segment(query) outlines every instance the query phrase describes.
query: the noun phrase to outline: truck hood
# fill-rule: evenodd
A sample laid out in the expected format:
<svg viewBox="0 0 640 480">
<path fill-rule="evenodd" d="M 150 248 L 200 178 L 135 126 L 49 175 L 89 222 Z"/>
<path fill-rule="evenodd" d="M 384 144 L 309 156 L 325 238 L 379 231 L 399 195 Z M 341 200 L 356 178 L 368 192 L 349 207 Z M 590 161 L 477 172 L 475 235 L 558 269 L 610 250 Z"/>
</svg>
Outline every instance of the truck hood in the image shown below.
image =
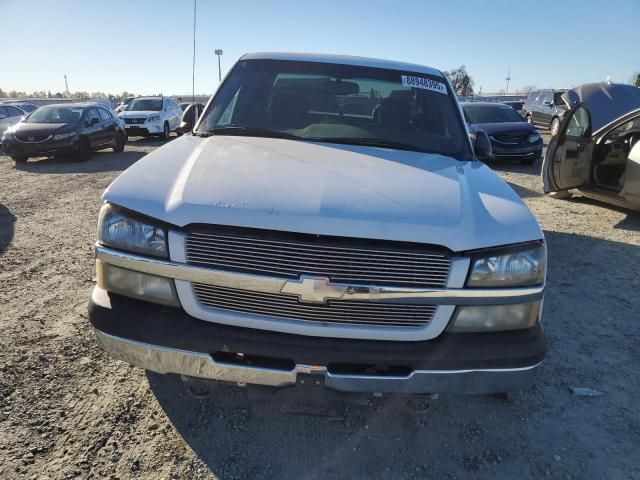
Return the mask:
<svg viewBox="0 0 640 480">
<path fill-rule="evenodd" d="M 591 115 L 592 131 L 595 133 L 603 127 L 632 111 L 640 108 L 640 88 L 630 85 L 601 82 L 581 85 L 573 88 L 564 93 L 562 96 L 565 102 L 570 105 L 580 102 L 589 110 Z"/>
<path fill-rule="evenodd" d="M 514 191 L 485 165 L 476 161 L 460 161 L 446 156 L 372 147 L 352 146 L 268 138 L 221 136 L 205 137 L 183 136 L 149 154 L 121 174 L 104 192 L 104 200 L 180 227 L 196 223 L 229 225 L 305 233 L 415 242 L 442 245 L 455 252 L 540 239 L 542 234 L 534 217 Z"/>
</svg>

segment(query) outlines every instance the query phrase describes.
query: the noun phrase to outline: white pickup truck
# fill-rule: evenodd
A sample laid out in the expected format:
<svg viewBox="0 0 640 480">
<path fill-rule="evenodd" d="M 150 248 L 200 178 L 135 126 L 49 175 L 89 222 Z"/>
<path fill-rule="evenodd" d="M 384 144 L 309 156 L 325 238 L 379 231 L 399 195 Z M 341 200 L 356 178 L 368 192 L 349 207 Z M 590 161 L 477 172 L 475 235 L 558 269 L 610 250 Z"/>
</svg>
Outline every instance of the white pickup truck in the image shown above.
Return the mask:
<svg viewBox="0 0 640 480">
<path fill-rule="evenodd" d="M 433 67 L 347 56 L 260 53 L 244 55 L 235 65 L 208 104 L 193 132 L 154 151 L 122 173 L 105 191 L 99 218 L 97 246 L 97 284 L 90 299 L 89 317 L 101 345 L 113 357 L 152 371 L 244 384 L 290 386 L 311 375 L 315 383 L 338 391 L 411 393 L 448 392 L 479 394 L 518 391 L 530 385 L 547 349 L 540 321 L 546 270 L 545 239 L 534 217 L 514 191 L 475 156 L 491 153 L 487 135 L 478 134 L 472 144 L 457 100 L 445 76 Z"/>
</svg>

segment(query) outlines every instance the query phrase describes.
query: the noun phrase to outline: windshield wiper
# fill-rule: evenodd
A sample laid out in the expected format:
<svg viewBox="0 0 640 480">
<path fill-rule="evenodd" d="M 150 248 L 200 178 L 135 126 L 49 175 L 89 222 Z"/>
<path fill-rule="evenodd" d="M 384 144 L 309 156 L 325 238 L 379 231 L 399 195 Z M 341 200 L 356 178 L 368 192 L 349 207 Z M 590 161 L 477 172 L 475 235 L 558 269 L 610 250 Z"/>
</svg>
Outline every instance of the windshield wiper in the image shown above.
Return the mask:
<svg viewBox="0 0 640 480">
<path fill-rule="evenodd" d="M 197 132 L 193 134 L 199 136 L 224 135 L 248 136 L 255 137 L 280 138 L 284 139 L 303 140 L 304 138 L 289 133 L 271 130 L 263 128 L 236 126 L 228 126 L 222 127 L 214 128 L 205 132 Z"/>
<path fill-rule="evenodd" d="M 320 142 L 351 145 L 368 146 L 400 150 L 413 151 L 423 153 L 442 153 L 433 150 L 429 150 L 413 144 L 373 138 L 364 137 L 360 138 L 340 137 L 328 137 L 324 138 L 306 138 L 305 140 L 316 142 Z"/>
</svg>

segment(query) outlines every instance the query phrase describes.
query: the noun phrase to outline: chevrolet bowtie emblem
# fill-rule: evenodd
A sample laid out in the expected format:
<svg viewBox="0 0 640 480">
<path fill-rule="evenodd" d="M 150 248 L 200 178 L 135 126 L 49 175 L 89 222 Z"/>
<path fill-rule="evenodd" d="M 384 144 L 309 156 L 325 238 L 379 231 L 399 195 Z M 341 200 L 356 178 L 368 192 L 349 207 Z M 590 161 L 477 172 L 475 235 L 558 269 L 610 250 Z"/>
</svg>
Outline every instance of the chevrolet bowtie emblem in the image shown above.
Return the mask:
<svg viewBox="0 0 640 480">
<path fill-rule="evenodd" d="M 296 295 L 301 302 L 312 303 L 324 303 L 328 300 L 341 298 L 348 288 L 344 286 L 330 285 L 328 277 L 321 277 L 301 276 L 299 281 L 286 281 L 281 290 L 282 293 Z"/>
</svg>

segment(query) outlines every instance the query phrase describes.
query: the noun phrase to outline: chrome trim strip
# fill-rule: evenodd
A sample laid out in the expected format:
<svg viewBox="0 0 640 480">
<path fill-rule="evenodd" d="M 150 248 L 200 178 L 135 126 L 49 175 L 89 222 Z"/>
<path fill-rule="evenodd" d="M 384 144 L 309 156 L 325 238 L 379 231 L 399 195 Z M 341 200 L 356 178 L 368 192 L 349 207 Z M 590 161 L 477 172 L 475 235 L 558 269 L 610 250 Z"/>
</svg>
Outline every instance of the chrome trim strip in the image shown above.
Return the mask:
<svg viewBox="0 0 640 480">
<path fill-rule="evenodd" d="M 292 370 L 283 370 L 252 366 L 231 364 L 217 361 L 208 354 L 158 346 L 114 336 L 94 329 L 98 343 L 111 357 L 141 368 L 163 374 L 171 373 L 206 379 L 237 383 L 241 385 L 252 384 L 280 387 L 292 386 L 298 383 L 298 374 L 312 374 L 323 380 L 325 387 L 336 390 L 354 392 L 418 393 L 442 392 L 475 394 L 517 391 L 528 387 L 534 379 L 535 372 L 542 362 L 527 367 L 490 369 L 438 370 L 415 370 L 406 376 L 383 376 L 340 374 L 331 373 L 323 366 L 296 364 Z"/>
<path fill-rule="evenodd" d="M 424 303 L 440 305 L 451 305 L 510 304 L 537 300 L 543 297 L 544 285 L 529 287 L 481 289 L 459 288 L 413 288 L 388 286 L 384 287 L 353 284 L 331 283 L 335 287 L 345 292 L 338 298 L 342 300 L 386 302 L 419 304 Z M 210 269 L 128 253 L 102 246 L 96 244 L 96 258 L 110 264 L 146 273 L 194 283 L 200 283 L 267 293 L 280 293 L 290 279 Z"/>
</svg>

